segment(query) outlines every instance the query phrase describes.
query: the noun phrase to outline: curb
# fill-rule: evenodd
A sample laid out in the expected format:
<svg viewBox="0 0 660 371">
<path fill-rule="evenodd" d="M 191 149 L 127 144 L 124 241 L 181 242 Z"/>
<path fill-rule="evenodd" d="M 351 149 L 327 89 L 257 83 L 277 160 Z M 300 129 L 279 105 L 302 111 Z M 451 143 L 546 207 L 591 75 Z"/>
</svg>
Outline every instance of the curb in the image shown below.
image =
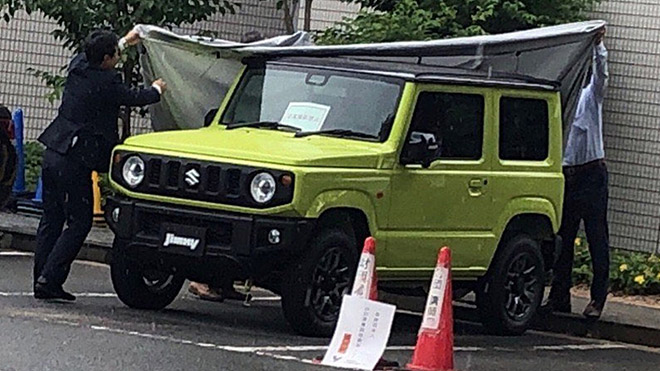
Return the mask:
<svg viewBox="0 0 660 371">
<path fill-rule="evenodd" d="M 660 347 L 660 329 L 650 328 L 636 325 L 624 324 L 601 320 L 597 321 L 591 320 L 575 315 L 556 314 L 538 318 L 534 326 L 535 330 L 564 334 L 579 337 L 591 338 L 632 344 L 653 347 Z"/>
<path fill-rule="evenodd" d="M 3 235 L 1 247 L 13 249 L 19 251 L 34 252 L 36 245 L 36 235 L 39 222 L 39 218 L 31 216 L 15 213 L 0 212 L 0 235 Z M 81 260 L 86 260 L 104 263 L 108 263 L 109 253 L 111 249 L 113 234 L 109 229 L 93 226 L 77 258 Z"/>
<path fill-rule="evenodd" d="M 110 248 L 102 246 L 94 245 L 86 241 L 76 258 L 78 260 L 84 260 L 108 264 L 109 262 L 110 252 Z M 17 251 L 30 252 L 34 253 L 36 245 L 35 236 L 23 234 L 7 232 L 11 237 L 9 244 L 9 248 Z"/>
</svg>

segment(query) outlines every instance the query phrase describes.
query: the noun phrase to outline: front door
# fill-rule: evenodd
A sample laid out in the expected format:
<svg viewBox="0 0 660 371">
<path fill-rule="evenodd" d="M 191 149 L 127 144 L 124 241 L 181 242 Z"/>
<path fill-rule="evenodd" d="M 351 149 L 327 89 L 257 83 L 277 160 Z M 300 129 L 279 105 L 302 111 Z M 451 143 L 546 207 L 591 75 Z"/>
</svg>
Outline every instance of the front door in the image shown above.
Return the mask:
<svg viewBox="0 0 660 371">
<path fill-rule="evenodd" d="M 496 223 L 496 216 L 490 212 L 491 197 L 489 180 L 491 164 L 490 148 L 492 107 L 487 89 L 433 86 L 421 89 L 418 94 L 406 142 L 402 151 L 401 163 L 394 172 L 392 185 L 394 191 L 388 229 L 388 248 L 383 262 L 390 273 L 404 277 L 426 276 L 433 270 L 439 248 L 446 245 L 452 249 L 454 270 L 458 273 L 462 270 L 486 270 L 482 259 L 478 258 L 481 251 L 489 251 L 488 246 L 494 242 L 493 227 Z M 428 144 L 421 156 L 418 149 L 420 141 Z"/>
</svg>

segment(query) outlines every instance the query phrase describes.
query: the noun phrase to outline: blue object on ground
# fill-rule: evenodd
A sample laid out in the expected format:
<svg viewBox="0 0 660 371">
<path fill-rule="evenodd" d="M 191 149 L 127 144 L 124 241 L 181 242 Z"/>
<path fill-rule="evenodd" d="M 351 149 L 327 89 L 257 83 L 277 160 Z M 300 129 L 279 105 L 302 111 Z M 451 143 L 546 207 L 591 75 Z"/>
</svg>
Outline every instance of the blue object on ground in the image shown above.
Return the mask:
<svg viewBox="0 0 660 371">
<path fill-rule="evenodd" d="M 26 192 L 25 179 L 25 167 L 24 142 L 24 117 L 22 108 L 17 108 L 13 114 L 14 130 L 15 134 L 17 161 L 18 162 L 16 178 L 13 187 L 13 194 L 22 194 Z"/>
</svg>

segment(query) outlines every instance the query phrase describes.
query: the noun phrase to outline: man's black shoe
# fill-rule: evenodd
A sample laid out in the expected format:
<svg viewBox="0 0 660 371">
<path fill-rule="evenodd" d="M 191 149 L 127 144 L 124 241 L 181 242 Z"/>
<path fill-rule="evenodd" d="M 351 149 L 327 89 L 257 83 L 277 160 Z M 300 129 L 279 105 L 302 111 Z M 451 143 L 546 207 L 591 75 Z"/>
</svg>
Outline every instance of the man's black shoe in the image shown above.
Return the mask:
<svg viewBox="0 0 660 371">
<path fill-rule="evenodd" d="M 40 276 L 40 278 L 34 285 L 34 297 L 37 299 L 52 300 L 56 300 L 75 301 L 77 297 L 63 290 L 64 289 L 60 286 L 53 285 L 44 280 Z"/>
<path fill-rule="evenodd" d="M 594 300 L 592 300 L 586 307 L 584 310 L 583 314 L 586 318 L 591 319 L 598 319 L 601 317 L 605 302 L 598 302 Z"/>
</svg>

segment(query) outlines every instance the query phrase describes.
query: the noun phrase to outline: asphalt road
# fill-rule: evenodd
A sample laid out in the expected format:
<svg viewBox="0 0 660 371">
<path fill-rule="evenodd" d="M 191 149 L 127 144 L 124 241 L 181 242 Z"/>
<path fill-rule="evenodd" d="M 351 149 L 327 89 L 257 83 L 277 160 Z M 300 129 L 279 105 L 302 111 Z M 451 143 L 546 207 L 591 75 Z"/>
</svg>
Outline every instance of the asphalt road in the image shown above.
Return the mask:
<svg viewBox="0 0 660 371">
<path fill-rule="evenodd" d="M 248 309 L 236 302 L 210 303 L 197 300 L 183 291 L 179 299 L 164 311 L 152 312 L 132 310 L 122 305 L 113 293 L 107 267 L 96 263 L 77 262 L 65 287 L 80 296 L 73 304 L 36 301 L 31 297 L 31 255 L 6 251 L 0 253 L 0 370 L 309 370 L 326 368 L 310 364 L 311 359 L 324 353 L 329 340 L 308 338 L 295 335 L 284 320 L 277 299 L 264 293 Z M 519 337 L 497 337 L 485 335 L 480 327 L 471 323 L 456 322 L 455 361 L 457 370 L 553 370 L 653 370 L 660 364 L 660 350 L 535 332 Z M 421 317 L 398 313 L 385 357 L 405 365 L 410 359 Z"/>
</svg>

